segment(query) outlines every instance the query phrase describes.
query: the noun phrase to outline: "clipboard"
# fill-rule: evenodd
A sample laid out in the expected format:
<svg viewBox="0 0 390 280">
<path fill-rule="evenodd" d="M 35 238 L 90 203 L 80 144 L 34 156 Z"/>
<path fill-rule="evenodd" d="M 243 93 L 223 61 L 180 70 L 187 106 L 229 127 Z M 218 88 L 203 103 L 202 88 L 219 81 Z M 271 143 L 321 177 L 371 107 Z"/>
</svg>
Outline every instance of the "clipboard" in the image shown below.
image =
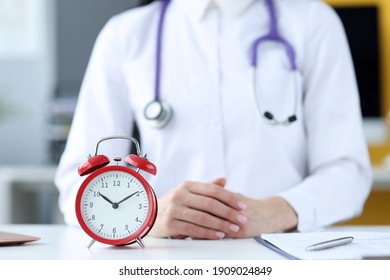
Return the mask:
<svg viewBox="0 0 390 280">
<path fill-rule="evenodd" d="M 353 232 L 341 231 L 321 231 L 319 232 L 303 232 L 283 233 L 263 234 L 259 237 L 254 238 L 257 242 L 270 249 L 289 259 L 296 260 L 339 260 L 385 259 L 390 257 L 390 231 L 357 231 Z M 346 236 L 350 236 L 354 237 L 353 242 L 340 246 L 331 247 L 321 250 L 305 250 L 308 246 L 329 240 Z"/>
<path fill-rule="evenodd" d="M 260 237 L 255 237 L 254 239 L 261 244 L 268 248 L 285 257 L 290 260 L 300 260 L 300 259 L 290 254 L 283 250 L 266 240 Z"/>
<path fill-rule="evenodd" d="M 11 232 L 0 231 L 0 246 L 4 246 L 17 245 L 24 244 L 24 243 L 36 241 L 42 239 L 39 237 L 22 234 Z"/>
</svg>

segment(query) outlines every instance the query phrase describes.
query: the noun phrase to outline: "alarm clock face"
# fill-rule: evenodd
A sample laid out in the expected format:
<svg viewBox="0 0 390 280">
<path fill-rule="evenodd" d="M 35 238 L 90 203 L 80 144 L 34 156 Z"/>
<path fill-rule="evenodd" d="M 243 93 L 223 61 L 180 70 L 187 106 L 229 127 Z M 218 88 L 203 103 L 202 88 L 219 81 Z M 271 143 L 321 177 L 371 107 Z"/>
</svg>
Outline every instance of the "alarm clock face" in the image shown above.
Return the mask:
<svg viewBox="0 0 390 280">
<path fill-rule="evenodd" d="M 93 172 L 82 184 L 77 195 L 76 202 L 76 211 L 77 217 L 81 226 L 87 234 L 95 240 L 106 244 L 119 245 L 133 243 L 137 237 L 142 238 L 147 234 L 153 225 L 156 217 L 157 209 L 157 202 L 153 191 L 143 177 L 131 169 L 120 166 L 107 166 Z"/>
</svg>

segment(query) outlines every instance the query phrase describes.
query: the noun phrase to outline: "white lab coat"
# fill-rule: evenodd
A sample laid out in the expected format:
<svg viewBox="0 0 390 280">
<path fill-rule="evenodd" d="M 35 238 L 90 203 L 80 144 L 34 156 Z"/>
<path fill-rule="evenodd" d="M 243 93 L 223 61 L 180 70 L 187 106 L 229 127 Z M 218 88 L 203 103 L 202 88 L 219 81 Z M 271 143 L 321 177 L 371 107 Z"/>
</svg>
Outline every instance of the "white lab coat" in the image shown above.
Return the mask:
<svg viewBox="0 0 390 280">
<path fill-rule="evenodd" d="M 320 1 L 291 0 L 275 0 L 280 33 L 294 46 L 300 76 L 297 121 L 289 126 L 273 126 L 259 119 L 254 108 L 251 92 L 249 49 L 253 41 L 267 32 L 269 20 L 263 0 L 254 0 L 237 16 L 228 16 L 218 9 L 208 9 L 197 0 L 173 0 L 167 10 L 163 34 L 161 98 L 173 107 L 174 115 L 170 123 L 161 130 L 150 128 L 143 117 L 144 106 L 153 99 L 156 33 L 160 2 L 127 11 L 112 18 L 103 29 L 96 42 L 84 80 L 67 145 L 59 166 L 56 181 L 60 194 L 60 207 L 68 224 L 77 224 L 74 209 L 75 195 L 82 180 L 77 173 L 77 168 L 95 148 L 96 142 L 102 137 L 116 135 L 131 135 L 134 120 L 138 123 L 141 136 L 141 149 L 158 168 L 157 176 L 145 175 L 159 197 L 185 180 L 208 181 L 218 177 L 227 177 L 227 189 L 258 199 L 277 194 L 290 203 L 298 215 L 298 230 L 305 231 L 324 226 L 352 217 L 360 213 L 371 186 L 371 170 L 363 133 L 357 88 L 350 54 L 342 26 L 334 11 Z M 293 113 L 294 90 L 286 54 L 278 44 L 267 43 L 260 46 L 258 51 L 257 94 L 262 107 L 282 119 Z M 129 153 L 129 143 L 117 140 L 101 144 L 99 152 L 110 157 L 119 156 L 123 158 Z"/>
</svg>

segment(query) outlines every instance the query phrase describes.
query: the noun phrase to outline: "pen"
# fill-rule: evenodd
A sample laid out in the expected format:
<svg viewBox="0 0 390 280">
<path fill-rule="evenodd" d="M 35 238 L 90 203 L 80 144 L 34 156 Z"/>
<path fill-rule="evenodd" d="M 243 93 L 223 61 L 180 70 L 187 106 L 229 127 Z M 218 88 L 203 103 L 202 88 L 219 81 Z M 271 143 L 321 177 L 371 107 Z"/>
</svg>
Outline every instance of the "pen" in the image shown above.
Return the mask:
<svg viewBox="0 0 390 280">
<path fill-rule="evenodd" d="M 307 251 L 314 251 L 326 249 L 331 248 L 338 246 L 344 245 L 352 242 L 354 239 L 353 237 L 349 236 L 350 237 L 345 237 L 329 240 L 311 245 L 306 248 Z"/>
</svg>

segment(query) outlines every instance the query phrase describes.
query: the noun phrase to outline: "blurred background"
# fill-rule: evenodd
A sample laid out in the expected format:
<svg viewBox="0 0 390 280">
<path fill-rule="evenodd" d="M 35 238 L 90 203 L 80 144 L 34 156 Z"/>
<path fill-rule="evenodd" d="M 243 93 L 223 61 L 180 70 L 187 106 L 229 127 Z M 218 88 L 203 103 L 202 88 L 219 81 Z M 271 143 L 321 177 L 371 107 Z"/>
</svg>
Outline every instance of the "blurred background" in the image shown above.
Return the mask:
<svg viewBox="0 0 390 280">
<path fill-rule="evenodd" d="M 63 219 L 57 205 L 58 193 L 53 183 L 53 179 L 57 163 L 65 145 L 80 87 L 94 42 L 100 30 L 110 17 L 138 5 L 136 0 L 0 0 L 0 224 L 11 223 L 63 223 Z M 350 224 L 390 224 L 390 144 L 388 114 L 390 107 L 390 0 L 325 0 L 336 9 L 345 27 L 353 56 L 360 93 L 365 132 L 375 177 L 373 189 L 362 216 L 348 222 Z"/>
</svg>

